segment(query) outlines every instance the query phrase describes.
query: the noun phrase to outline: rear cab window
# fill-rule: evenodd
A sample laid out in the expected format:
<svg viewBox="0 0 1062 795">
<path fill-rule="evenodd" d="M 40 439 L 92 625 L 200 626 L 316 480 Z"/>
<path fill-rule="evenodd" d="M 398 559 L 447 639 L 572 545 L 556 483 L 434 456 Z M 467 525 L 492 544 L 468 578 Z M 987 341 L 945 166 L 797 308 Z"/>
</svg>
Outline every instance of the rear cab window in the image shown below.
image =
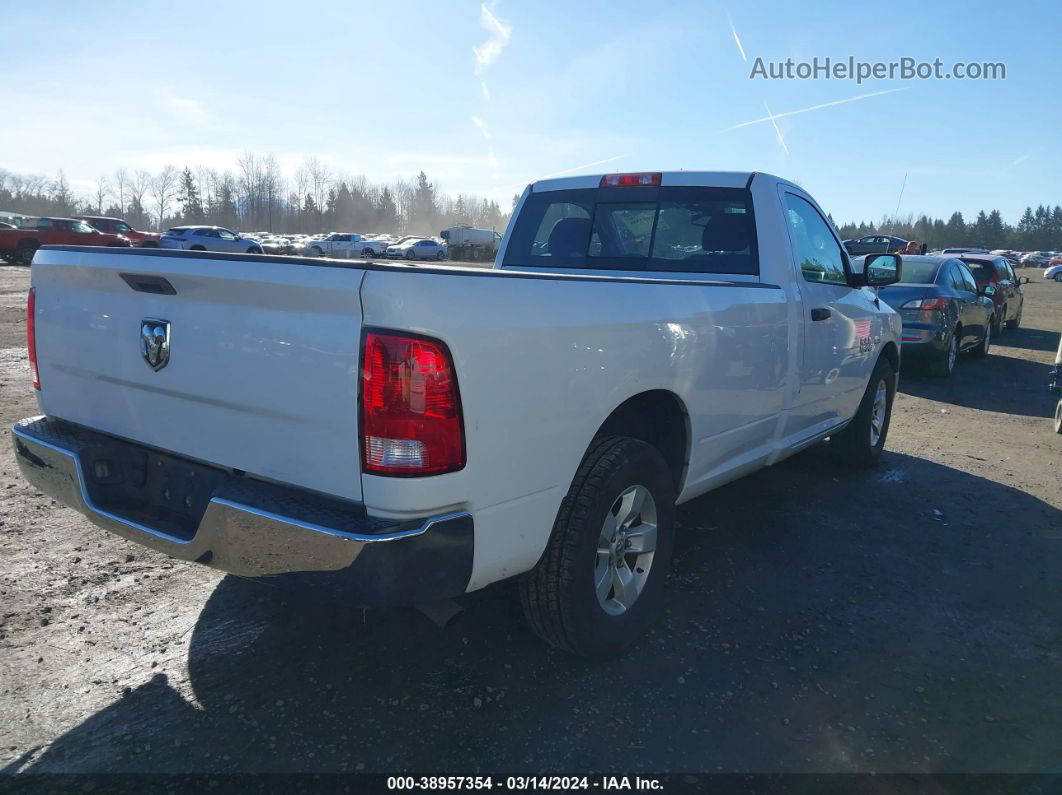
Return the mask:
<svg viewBox="0 0 1062 795">
<path fill-rule="evenodd" d="M 734 188 L 674 186 L 573 189 L 530 193 L 514 223 L 502 266 L 665 272 L 759 274 L 758 252 L 751 196 L 747 190 Z"/>
</svg>

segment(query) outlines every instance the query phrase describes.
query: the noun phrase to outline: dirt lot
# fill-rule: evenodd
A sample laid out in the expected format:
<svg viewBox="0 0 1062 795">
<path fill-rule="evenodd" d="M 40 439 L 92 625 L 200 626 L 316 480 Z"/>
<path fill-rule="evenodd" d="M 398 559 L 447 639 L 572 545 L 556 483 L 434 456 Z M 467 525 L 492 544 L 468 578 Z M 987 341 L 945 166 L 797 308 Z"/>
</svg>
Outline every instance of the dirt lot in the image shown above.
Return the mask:
<svg viewBox="0 0 1062 795">
<path fill-rule="evenodd" d="M 964 360 L 948 383 L 904 372 L 884 462 L 872 473 L 841 472 L 819 447 L 683 507 L 669 612 L 646 639 L 614 663 L 589 664 L 546 649 L 525 628 L 508 586 L 469 597 L 463 621 L 443 632 L 413 610 L 366 612 L 312 602 L 147 551 L 107 534 L 28 487 L 18 476 L 6 428 L 36 411 L 23 348 L 27 269 L 0 266 L 0 771 L 432 771 L 445 772 L 880 771 L 1057 771 L 1062 733 L 1062 491 L 1059 486 L 1062 439 L 1051 430 L 1047 374 L 1062 324 L 1062 284 L 1029 284 L 1023 330 L 1006 332 L 987 361 Z"/>
</svg>

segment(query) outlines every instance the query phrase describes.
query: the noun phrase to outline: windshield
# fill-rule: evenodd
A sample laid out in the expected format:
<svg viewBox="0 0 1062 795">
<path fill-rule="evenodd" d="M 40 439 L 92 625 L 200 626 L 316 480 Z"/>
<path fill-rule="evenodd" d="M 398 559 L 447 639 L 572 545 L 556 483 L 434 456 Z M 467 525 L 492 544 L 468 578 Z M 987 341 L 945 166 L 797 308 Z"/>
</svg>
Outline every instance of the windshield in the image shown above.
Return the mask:
<svg viewBox="0 0 1062 795">
<path fill-rule="evenodd" d="M 551 191 L 530 195 L 516 220 L 505 256 L 504 265 L 554 268 L 755 274 L 759 272 L 755 228 L 748 192 L 742 189 L 699 187 L 666 187 L 658 188 L 612 188 Z"/>
<path fill-rule="evenodd" d="M 940 262 L 932 261 L 911 259 L 904 257 L 902 264 L 902 279 L 903 283 L 925 284 L 934 283 L 940 265 Z"/>
</svg>

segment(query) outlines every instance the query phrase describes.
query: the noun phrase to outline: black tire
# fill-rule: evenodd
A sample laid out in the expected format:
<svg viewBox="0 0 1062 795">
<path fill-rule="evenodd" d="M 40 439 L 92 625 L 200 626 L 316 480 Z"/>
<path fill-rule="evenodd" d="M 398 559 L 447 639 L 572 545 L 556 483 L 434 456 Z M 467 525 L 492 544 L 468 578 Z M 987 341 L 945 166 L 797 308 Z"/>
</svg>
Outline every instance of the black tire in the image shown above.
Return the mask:
<svg viewBox="0 0 1062 795">
<path fill-rule="evenodd" d="M 437 253 L 436 257 L 437 261 L 443 261 L 445 258 L 445 254 L 441 251 Z"/>
<path fill-rule="evenodd" d="M 415 258 L 415 252 L 411 249 L 407 251 L 406 255 L 406 259 L 409 260 L 414 260 Z"/>
<path fill-rule="evenodd" d="M 976 347 L 972 350 L 972 354 L 975 358 L 982 359 L 986 358 L 989 352 L 991 343 L 991 339 L 993 332 L 993 328 L 992 324 L 986 324 L 984 335 Z"/>
<path fill-rule="evenodd" d="M 537 566 L 520 581 L 520 596 L 523 610 L 534 632 L 549 644 L 580 656 L 602 658 L 616 655 L 643 634 L 662 609 L 665 582 L 673 548 L 676 498 L 671 472 L 658 450 L 645 442 L 627 437 L 613 436 L 597 440 L 583 460 L 558 513 L 547 548 Z M 595 591 L 595 566 L 602 527 L 610 513 L 614 515 L 621 495 L 633 486 L 643 486 L 652 498 L 656 513 L 656 547 L 643 587 L 627 610 L 617 614 L 607 612 Z"/>
<path fill-rule="evenodd" d="M 950 377 L 953 373 L 959 350 L 959 341 L 961 338 L 961 327 L 957 327 L 953 333 L 949 342 L 949 350 L 934 357 L 929 363 L 929 370 L 932 375 L 939 377 Z"/>
<path fill-rule="evenodd" d="M 205 248 L 201 245 L 192 245 L 189 250 L 196 251 L 205 251 Z"/>
<path fill-rule="evenodd" d="M 882 356 L 875 366 L 865 392 L 854 417 L 845 429 L 831 438 L 831 448 L 839 461 L 850 466 L 868 467 L 877 464 L 885 444 L 891 419 L 891 412 L 896 392 L 896 375 L 890 362 Z M 879 390 L 883 385 L 885 392 L 884 417 L 877 416 L 875 425 L 875 411 Z"/>
<path fill-rule="evenodd" d="M 1005 306 L 1000 309 L 1000 311 L 992 316 L 992 333 L 993 337 L 997 338 L 1000 336 L 1005 324 L 1002 318 L 1005 318 L 1006 314 L 1006 308 Z"/>
<path fill-rule="evenodd" d="M 259 254 L 263 253 L 263 249 L 255 247 L 249 247 L 245 253 L 252 254 Z"/>
<path fill-rule="evenodd" d="M 40 246 L 36 241 L 28 241 L 24 240 L 17 245 L 13 261 L 17 264 L 29 266 L 32 262 L 33 257 Z"/>
<path fill-rule="evenodd" d="M 1060 399 L 1056 406 L 1054 418 L 1054 429 L 1057 434 L 1062 434 L 1062 399 Z"/>
<path fill-rule="evenodd" d="M 1023 304 L 1016 317 L 1010 320 L 1006 321 L 1006 327 L 1009 329 L 1016 329 L 1020 328 L 1022 318 L 1023 308 Z"/>
<path fill-rule="evenodd" d="M 1058 272 L 1052 277 L 1054 281 L 1058 282 L 1062 282 L 1062 272 Z"/>
</svg>

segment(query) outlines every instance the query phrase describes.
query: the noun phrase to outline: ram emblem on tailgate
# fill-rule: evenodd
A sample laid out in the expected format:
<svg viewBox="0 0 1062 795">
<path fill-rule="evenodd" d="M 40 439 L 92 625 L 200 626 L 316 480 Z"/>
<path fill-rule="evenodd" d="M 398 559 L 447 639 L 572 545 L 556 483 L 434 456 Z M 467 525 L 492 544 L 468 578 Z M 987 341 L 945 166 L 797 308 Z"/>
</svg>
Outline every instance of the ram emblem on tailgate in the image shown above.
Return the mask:
<svg viewBox="0 0 1062 795">
<path fill-rule="evenodd" d="M 148 318 L 143 320 L 141 325 L 140 340 L 141 352 L 144 359 L 153 370 L 157 371 L 165 367 L 169 360 L 170 354 L 170 321 Z"/>
</svg>

